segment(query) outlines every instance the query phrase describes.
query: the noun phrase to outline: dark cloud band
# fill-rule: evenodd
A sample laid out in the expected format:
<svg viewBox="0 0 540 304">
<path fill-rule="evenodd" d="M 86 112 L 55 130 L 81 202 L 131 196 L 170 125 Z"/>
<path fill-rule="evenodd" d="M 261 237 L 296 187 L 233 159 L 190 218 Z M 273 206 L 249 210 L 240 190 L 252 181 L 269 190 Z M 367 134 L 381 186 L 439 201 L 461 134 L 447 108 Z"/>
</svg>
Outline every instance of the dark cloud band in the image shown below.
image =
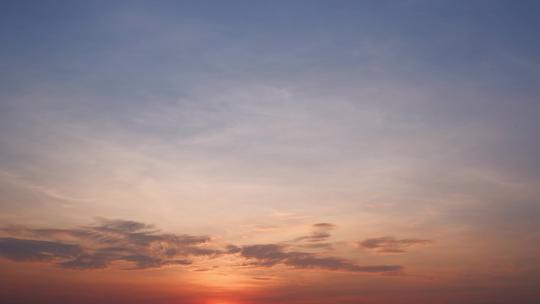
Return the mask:
<svg viewBox="0 0 540 304">
<path fill-rule="evenodd" d="M 178 265 L 182 266 L 193 265 L 198 257 L 213 258 L 225 255 L 236 255 L 246 260 L 246 265 L 258 267 L 270 267 L 280 264 L 297 269 L 316 269 L 365 273 L 396 273 L 402 270 L 402 265 L 385 265 L 363 266 L 346 259 L 310 252 L 291 250 L 288 245 L 278 244 L 263 244 L 239 246 L 213 244 L 209 236 L 163 233 L 152 225 L 131 221 L 121 220 L 99 219 L 97 225 L 80 227 L 73 229 L 50 229 L 6 228 L 2 230 L 8 237 L 0 238 L 0 256 L 13 261 L 22 262 L 47 262 L 64 268 L 77 269 L 97 269 L 109 267 L 113 262 L 126 262 L 132 265 L 129 269 L 142 269 Z M 326 222 L 313 225 L 314 231 L 310 235 L 297 238 L 296 241 L 304 244 L 325 246 L 311 246 L 311 249 L 330 249 L 329 244 L 320 242 L 328 239 L 331 235 L 327 232 L 335 226 Z M 364 241 L 366 247 L 374 243 Z"/>
</svg>

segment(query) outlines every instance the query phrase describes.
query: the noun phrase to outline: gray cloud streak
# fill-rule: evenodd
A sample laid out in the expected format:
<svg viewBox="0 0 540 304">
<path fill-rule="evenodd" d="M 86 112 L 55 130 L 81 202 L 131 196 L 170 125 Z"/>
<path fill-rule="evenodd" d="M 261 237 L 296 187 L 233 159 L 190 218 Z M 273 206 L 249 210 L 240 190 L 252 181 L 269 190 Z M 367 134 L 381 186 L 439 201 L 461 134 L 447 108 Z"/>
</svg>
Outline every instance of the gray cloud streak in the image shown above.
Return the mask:
<svg viewBox="0 0 540 304">
<path fill-rule="evenodd" d="M 194 257 L 213 258 L 224 255 L 238 255 L 247 261 L 246 265 L 269 267 L 280 264 L 299 269 L 316 269 L 365 273 L 399 273 L 403 267 L 399 265 L 381 265 L 367 266 L 359 265 L 350 260 L 331 256 L 323 256 L 318 253 L 288 250 L 290 246 L 279 244 L 262 244 L 239 246 L 231 244 L 220 247 L 212 243 L 210 236 L 162 233 L 153 226 L 138 222 L 122 220 L 99 219 L 98 224 L 93 226 L 85 226 L 73 229 L 36 229 L 11 227 L 2 229 L 3 233 L 18 237 L 8 237 L 0 238 L 0 256 L 16 262 L 47 262 L 64 268 L 84 270 L 106 268 L 115 262 L 127 262 L 133 265 L 129 269 L 159 268 L 165 266 L 183 266 L 195 264 Z M 319 242 L 331 236 L 326 231 L 335 228 L 332 224 L 320 223 L 312 226 L 316 229 L 311 236 L 297 238 L 299 242 L 307 241 L 312 249 L 329 249 L 328 243 Z"/>
<path fill-rule="evenodd" d="M 335 257 L 322 257 L 312 253 L 293 251 L 287 251 L 285 246 L 273 244 L 261 244 L 259 245 L 251 245 L 242 247 L 240 254 L 247 259 L 251 261 L 255 265 L 269 267 L 279 264 L 283 264 L 293 268 L 304 269 L 320 269 L 340 271 L 375 273 L 397 273 L 404 268 L 399 265 L 384 265 L 364 266 L 358 265 L 349 260 Z"/>
<path fill-rule="evenodd" d="M 367 239 L 359 243 L 360 247 L 380 253 L 403 253 L 407 252 L 407 249 L 413 246 L 422 245 L 433 243 L 433 240 L 419 239 L 397 239 L 393 237 L 382 237 L 378 238 L 373 238 Z"/>
<path fill-rule="evenodd" d="M 37 261 L 50 262 L 64 268 L 81 269 L 93 269 L 106 268 L 112 263 L 118 261 L 132 262 L 134 269 L 154 268 L 169 265 L 188 265 L 193 262 L 187 257 L 201 256 L 212 257 L 223 254 L 224 251 L 210 246 L 210 237 L 181 234 L 169 234 L 161 233 L 151 225 L 132 221 L 103 219 L 99 219 L 98 225 L 88 226 L 72 229 L 44 229 L 10 228 L 2 229 L 7 233 L 18 236 L 45 239 L 49 239 L 48 241 L 16 238 L 0 238 L 0 256 L 15 261 Z"/>
<path fill-rule="evenodd" d="M 55 259 L 68 258 L 80 255 L 84 250 L 78 245 L 66 244 L 57 242 L 11 238 L 0 238 L 0 256 L 19 262 L 36 261 L 54 261 Z"/>
<path fill-rule="evenodd" d="M 334 224 L 328 223 L 317 223 L 312 225 L 313 230 L 310 235 L 300 237 L 295 239 L 296 242 L 304 242 L 315 243 L 319 242 L 324 241 L 331 237 L 331 234 L 328 232 L 336 227 Z M 312 244 L 307 244 L 310 245 L 314 245 Z"/>
</svg>

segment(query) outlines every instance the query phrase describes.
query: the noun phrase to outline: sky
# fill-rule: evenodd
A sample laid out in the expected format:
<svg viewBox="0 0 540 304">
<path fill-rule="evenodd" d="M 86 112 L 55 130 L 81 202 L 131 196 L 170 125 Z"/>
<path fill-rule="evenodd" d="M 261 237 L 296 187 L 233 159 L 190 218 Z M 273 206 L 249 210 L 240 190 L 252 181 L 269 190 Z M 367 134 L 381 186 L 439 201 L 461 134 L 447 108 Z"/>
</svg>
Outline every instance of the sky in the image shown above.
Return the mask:
<svg viewBox="0 0 540 304">
<path fill-rule="evenodd" d="M 292 304 L 405 304 L 468 304 L 539 303 L 540 270 L 540 3 L 536 1 L 444 1 L 440 0 L 350 1 L 60 1 L 2 1 L 0 8 L 0 303 Z"/>
</svg>

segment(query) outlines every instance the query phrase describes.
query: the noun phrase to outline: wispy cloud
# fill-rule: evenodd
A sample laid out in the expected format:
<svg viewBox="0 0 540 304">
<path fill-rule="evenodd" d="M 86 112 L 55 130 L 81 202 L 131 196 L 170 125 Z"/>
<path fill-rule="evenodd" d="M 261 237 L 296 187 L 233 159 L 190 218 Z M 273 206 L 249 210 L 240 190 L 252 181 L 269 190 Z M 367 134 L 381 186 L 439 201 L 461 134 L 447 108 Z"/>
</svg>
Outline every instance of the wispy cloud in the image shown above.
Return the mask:
<svg viewBox="0 0 540 304">
<path fill-rule="evenodd" d="M 50 187 L 33 182 L 29 181 L 18 175 L 4 170 L 0 170 L 0 177 L 3 177 L 7 179 L 12 183 L 17 185 L 17 186 L 25 188 L 31 191 L 36 192 L 56 200 L 72 202 L 90 202 L 94 200 L 93 198 L 81 197 L 71 195 Z"/>
<path fill-rule="evenodd" d="M 116 262 L 124 262 L 132 265 L 126 269 L 136 269 L 157 268 L 176 265 L 181 266 L 192 265 L 197 266 L 197 256 L 211 259 L 226 255 L 234 255 L 246 260 L 244 265 L 258 267 L 270 267 L 280 264 L 296 269 L 319 269 L 324 270 L 373 273 L 397 273 L 403 269 L 401 265 L 382 265 L 366 266 L 357 264 L 352 260 L 310 252 L 291 250 L 295 246 L 283 244 L 259 244 L 238 246 L 233 244 L 224 245 L 216 244 L 210 236 L 164 233 L 152 225 L 134 221 L 99 218 L 96 225 L 84 226 L 71 229 L 37 229 L 22 227 L 8 227 L 1 230 L 6 237 L 0 238 L 0 256 L 16 262 L 47 262 L 64 268 L 77 269 L 96 269 L 109 267 Z M 319 242 L 329 237 L 321 234 L 326 230 L 334 229 L 334 225 L 326 223 L 313 224 L 315 232 L 307 238 L 303 237 L 296 239 L 302 241 L 307 240 L 316 249 L 328 249 L 327 243 Z"/>
<path fill-rule="evenodd" d="M 133 268 L 139 269 L 159 267 L 167 265 L 188 265 L 193 262 L 188 257 L 202 256 L 211 257 L 224 253 L 219 249 L 210 245 L 210 237 L 181 234 L 174 234 L 162 233 L 151 225 L 133 221 L 103 219 L 99 219 L 97 225 L 87 226 L 71 229 L 35 229 L 11 227 L 3 229 L 4 233 L 22 237 L 38 239 L 2 238 L 0 245 L 0 254 L 4 257 L 16 261 L 46 261 L 65 268 L 84 269 L 105 268 L 114 262 L 121 261 L 133 263 Z"/>
<path fill-rule="evenodd" d="M 240 254 L 244 257 L 252 262 L 252 265 L 270 267 L 278 264 L 282 264 L 293 268 L 302 269 L 320 269 L 340 271 L 378 273 L 398 272 L 404 268 L 399 265 L 383 265 L 365 266 L 359 265 L 349 260 L 335 257 L 329 257 L 319 256 L 313 253 L 294 251 L 287 251 L 285 245 L 269 244 L 261 244 L 257 245 L 252 245 L 241 247 Z"/>
<path fill-rule="evenodd" d="M 421 245 L 432 244 L 434 240 L 408 238 L 410 239 L 397 239 L 393 237 L 385 236 L 387 237 L 372 238 L 359 242 L 359 246 L 362 248 L 373 251 L 378 253 L 391 254 L 405 253 L 411 247 Z"/>
<path fill-rule="evenodd" d="M 296 242 L 307 242 L 306 246 L 313 247 L 321 247 L 319 243 L 325 241 L 331 237 L 329 231 L 337 227 L 333 224 L 329 223 L 316 223 L 311 226 L 313 231 L 308 235 L 299 237 L 294 240 Z"/>
</svg>

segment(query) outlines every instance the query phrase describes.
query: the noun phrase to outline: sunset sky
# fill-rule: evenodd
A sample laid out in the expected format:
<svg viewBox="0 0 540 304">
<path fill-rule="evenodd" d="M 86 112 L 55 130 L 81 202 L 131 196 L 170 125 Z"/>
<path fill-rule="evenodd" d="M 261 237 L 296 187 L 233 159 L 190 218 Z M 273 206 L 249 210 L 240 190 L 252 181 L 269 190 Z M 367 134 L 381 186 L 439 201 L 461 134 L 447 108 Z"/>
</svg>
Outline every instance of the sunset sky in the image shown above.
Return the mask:
<svg viewBox="0 0 540 304">
<path fill-rule="evenodd" d="M 237 1 L 3 1 L 0 5 L 0 303 L 267 304 L 540 304 L 540 5 L 540 1 L 419 0 L 371 1 Z"/>
</svg>

